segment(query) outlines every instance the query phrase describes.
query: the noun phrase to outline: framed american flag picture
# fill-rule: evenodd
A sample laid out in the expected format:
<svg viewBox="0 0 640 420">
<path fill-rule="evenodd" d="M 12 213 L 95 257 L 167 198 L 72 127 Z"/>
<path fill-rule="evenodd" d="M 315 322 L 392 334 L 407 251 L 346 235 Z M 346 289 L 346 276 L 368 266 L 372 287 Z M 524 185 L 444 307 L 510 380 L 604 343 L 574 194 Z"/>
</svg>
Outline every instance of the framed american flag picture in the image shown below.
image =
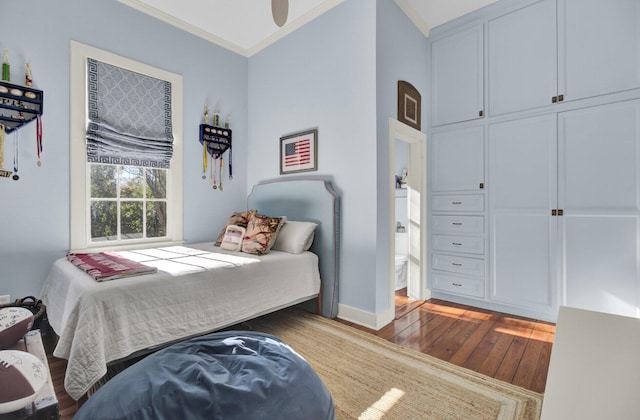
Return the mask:
<svg viewBox="0 0 640 420">
<path fill-rule="evenodd" d="M 285 136 L 280 138 L 280 175 L 299 172 L 313 171 L 317 171 L 317 152 L 318 130 L 313 128 L 312 130 L 300 132 Z"/>
</svg>

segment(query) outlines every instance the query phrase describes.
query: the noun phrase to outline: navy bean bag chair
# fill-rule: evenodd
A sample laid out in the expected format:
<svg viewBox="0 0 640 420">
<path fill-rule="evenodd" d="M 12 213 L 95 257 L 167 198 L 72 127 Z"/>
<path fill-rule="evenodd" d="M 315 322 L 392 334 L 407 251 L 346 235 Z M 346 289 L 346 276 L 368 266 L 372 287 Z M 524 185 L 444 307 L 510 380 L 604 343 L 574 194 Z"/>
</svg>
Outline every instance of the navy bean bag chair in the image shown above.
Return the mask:
<svg viewBox="0 0 640 420">
<path fill-rule="evenodd" d="M 121 372 L 92 395 L 77 413 L 74 419 L 219 419 L 335 419 L 335 410 L 332 398 L 326 387 L 305 360 L 278 338 L 264 333 L 240 331 L 227 331 L 214 333 L 177 343 L 150 355 Z"/>
</svg>

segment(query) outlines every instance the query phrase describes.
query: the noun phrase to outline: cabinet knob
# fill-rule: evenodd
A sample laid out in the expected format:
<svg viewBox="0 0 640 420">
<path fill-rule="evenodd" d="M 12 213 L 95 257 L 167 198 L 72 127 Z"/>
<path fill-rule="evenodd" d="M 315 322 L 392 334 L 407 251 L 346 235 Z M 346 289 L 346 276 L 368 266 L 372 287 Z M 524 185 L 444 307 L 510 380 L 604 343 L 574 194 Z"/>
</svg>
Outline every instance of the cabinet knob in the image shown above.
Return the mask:
<svg viewBox="0 0 640 420">
<path fill-rule="evenodd" d="M 461 201 L 452 201 L 452 205 L 461 205 L 464 203 Z"/>
<path fill-rule="evenodd" d="M 454 242 L 452 242 L 452 245 L 455 246 L 462 246 L 462 243 Z"/>
<path fill-rule="evenodd" d="M 455 226 L 462 226 L 462 222 L 452 222 L 452 225 Z"/>
<path fill-rule="evenodd" d="M 564 95 L 562 94 L 558 96 L 558 102 L 562 102 L 564 99 Z"/>
<path fill-rule="evenodd" d="M 456 282 L 452 283 L 452 285 L 458 287 L 462 287 L 462 284 L 458 283 L 454 283 Z"/>
<path fill-rule="evenodd" d="M 484 183 L 480 183 L 479 185 L 479 189 L 484 189 Z"/>
<path fill-rule="evenodd" d="M 558 99 L 558 96 L 554 96 L 551 98 L 551 102 L 553 103 L 557 103 Z"/>
<path fill-rule="evenodd" d="M 452 265 L 457 267 L 461 267 L 462 265 L 462 263 L 460 263 L 452 262 Z"/>
<path fill-rule="evenodd" d="M 479 117 L 483 117 L 483 110 L 480 110 L 479 113 Z"/>
</svg>

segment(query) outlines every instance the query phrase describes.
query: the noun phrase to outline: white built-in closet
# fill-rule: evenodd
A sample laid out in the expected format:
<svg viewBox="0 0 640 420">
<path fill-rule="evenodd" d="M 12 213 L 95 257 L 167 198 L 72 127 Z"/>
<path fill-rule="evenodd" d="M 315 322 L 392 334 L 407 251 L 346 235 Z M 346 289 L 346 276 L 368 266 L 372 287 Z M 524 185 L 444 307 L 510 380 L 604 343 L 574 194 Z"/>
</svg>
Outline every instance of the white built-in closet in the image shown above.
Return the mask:
<svg viewBox="0 0 640 420">
<path fill-rule="evenodd" d="M 432 99 L 429 126 L 430 149 L 430 264 L 428 283 L 434 297 L 555 321 L 559 304 L 631 316 L 640 316 L 640 0 L 505 0 L 435 30 L 430 35 Z"/>
</svg>

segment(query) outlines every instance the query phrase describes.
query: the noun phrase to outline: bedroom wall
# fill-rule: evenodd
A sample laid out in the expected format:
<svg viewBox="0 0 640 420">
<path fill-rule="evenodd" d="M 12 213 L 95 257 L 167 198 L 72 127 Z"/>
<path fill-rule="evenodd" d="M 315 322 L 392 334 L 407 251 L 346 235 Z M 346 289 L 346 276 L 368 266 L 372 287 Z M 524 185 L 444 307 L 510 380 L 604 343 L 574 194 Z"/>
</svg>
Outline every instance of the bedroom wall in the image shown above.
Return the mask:
<svg viewBox="0 0 640 420">
<path fill-rule="evenodd" d="M 376 308 L 378 313 L 388 307 L 389 292 L 388 265 L 389 244 L 387 239 L 389 234 L 389 200 L 394 199 L 389 196 L 388 181 L 394 174 L 396 168 L 389 168 L 388 150 L 389 146 L 389 117 L 397 118 L 397 80 L 409 81 L 420 93 L 422 98 L 421 115 L 422 131 L 426 132 L 427 120 L 426 103 L 429 99 L 428 58 L 427 39 L 402 11 L 393 0 L 377 0 L 377 55 L 376 59 L 377 124 L 377 189 L 378 193 L 377 232 L 377 251 Z"/>
<path fill-rule="evenodd" d="M 247 186 L 262 180 L 284 177 L 279 175 L 279 138 L 285 134 L 318 127 L 318 171 L 305 174 L 309 176 L 331 178 L 342 197 L 340 291 L 340 307 L 352 307 L 369 312 L 375 312 L 376 276 L 377 185 L 376 164 L 376 42 L 376 3 L 369 0 L 348 0 L 249 59 L 249 138 Z"/>
<path fill-rule="evenodd" d="M 28 295 L 38 295 L 51 263 L 56 259 L 64 256 L 69 245 L 69 192 L 69 41 L 74 40 L 183 75 L 184 79 L 184 238 L 186 242 L 212 241 L 216 236 L 231 212 L 246 207 L 247 181 L 247 59 L 143 14 L 116 1 L 86 0 L 36 0 L 29 2 L 3 2 L 0 12 L 0 51 L 7 47 L 12 68 L 12 82 L 22 84 L 25 61 L 31 61 L 35 87 L 44 91 L 44 131 L 42 168 L 36 167 L 35 123 L 19 130 L 19 181 L 0 178 L 0 295 L 11 294 L 12 299 Z M 198 129 L 205 100 L 213 107 L 219 101 L 221 112 L 232 113 L 234 180 L 225 184 L 224 192 L 213 191 L 201 177 L 201 150 L 198 140 Z M 12 166 L 14 135 L 8 135 L 5 140 L 5 169 Z"/>
</svg>

